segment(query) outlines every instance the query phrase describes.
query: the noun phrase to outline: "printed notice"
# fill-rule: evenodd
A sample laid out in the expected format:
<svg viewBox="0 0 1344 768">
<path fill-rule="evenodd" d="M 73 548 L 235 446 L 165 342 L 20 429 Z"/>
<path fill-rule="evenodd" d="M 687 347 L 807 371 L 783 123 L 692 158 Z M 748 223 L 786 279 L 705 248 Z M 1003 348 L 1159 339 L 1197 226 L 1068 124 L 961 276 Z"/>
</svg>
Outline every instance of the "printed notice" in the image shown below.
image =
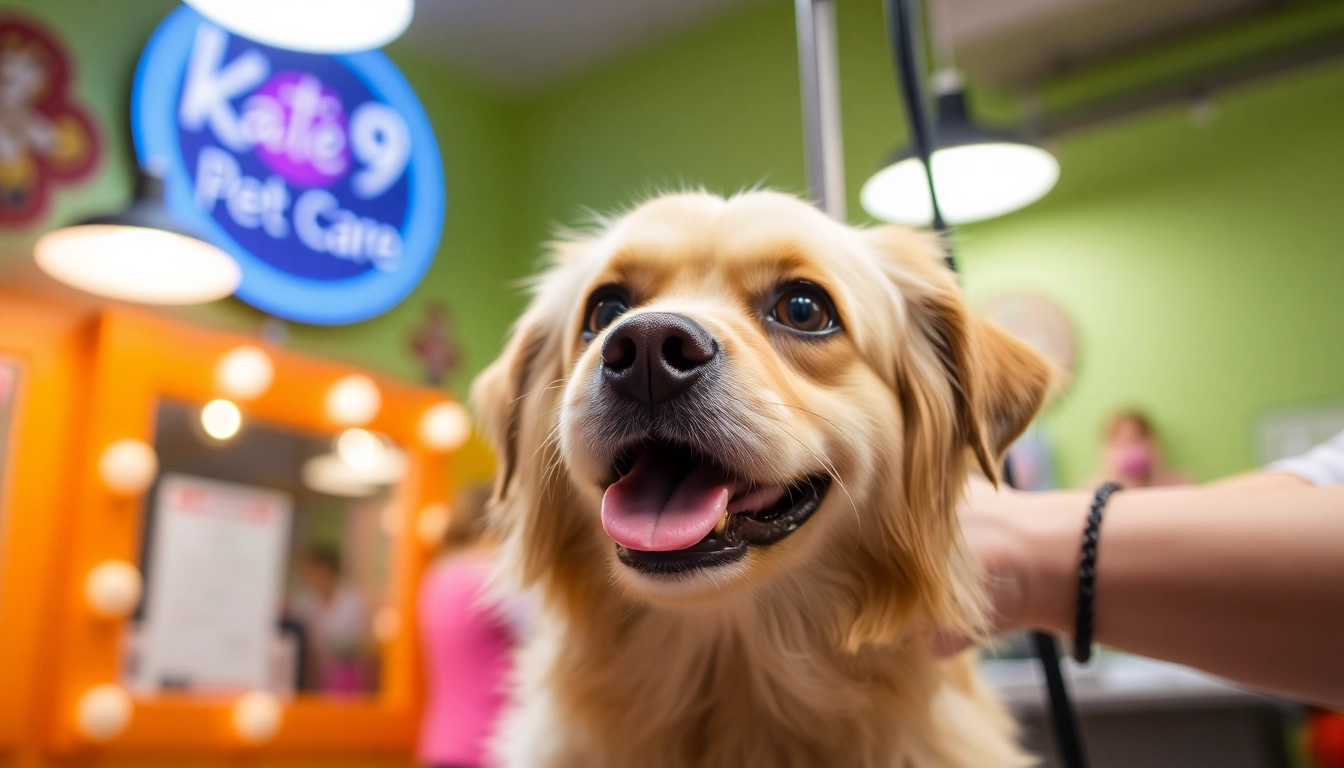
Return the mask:
<svg viewBox="0 0 1344 768">
<path fill-rule="evenodd" d="M 133 680 L 138 688 L 154 690 L 168 688 L 207 690 L 265 689 L 268 685 L 270 656 L 280 601 L 292 504 L 289 495 L 266 489 L 170 473 L 161 479 L 150 552 L 148 593 Z"/>
</svg>

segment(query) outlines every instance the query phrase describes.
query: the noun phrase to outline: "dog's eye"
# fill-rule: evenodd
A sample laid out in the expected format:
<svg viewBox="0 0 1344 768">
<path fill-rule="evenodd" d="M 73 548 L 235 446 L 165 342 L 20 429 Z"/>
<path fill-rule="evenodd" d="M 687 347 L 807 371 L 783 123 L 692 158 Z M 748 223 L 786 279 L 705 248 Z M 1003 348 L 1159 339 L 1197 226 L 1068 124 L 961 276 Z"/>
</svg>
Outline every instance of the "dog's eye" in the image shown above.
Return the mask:
<svg viewBox="0 0 1344 768">
<path fill-rule="evenodd" d="M 791 286 L 780 294 L 775 304 L 771 317 L 774 321 L 788 328 L 802 333 L 815 334 L 825 333 L 836 328 L 835 318 L 828 298 L 820 289 L 809 284 Z"/>
<path fill-rule="evenodd" d="M 590 301 L 590 308 L 585 322 L 584 335 L 590 338 L 599 333 L 629 309 L 628 301 L 622 294 L 611 292 L 596 294 Z"/>
</svg>

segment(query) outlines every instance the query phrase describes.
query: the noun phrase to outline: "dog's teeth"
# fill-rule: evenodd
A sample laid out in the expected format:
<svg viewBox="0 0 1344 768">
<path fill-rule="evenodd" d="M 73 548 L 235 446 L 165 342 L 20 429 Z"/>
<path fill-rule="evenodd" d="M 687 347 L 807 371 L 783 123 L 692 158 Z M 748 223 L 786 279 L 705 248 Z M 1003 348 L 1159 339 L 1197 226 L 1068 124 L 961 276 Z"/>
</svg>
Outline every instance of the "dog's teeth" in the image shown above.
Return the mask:
<svg viewBox="0 0 1344 768">
<path fill-rule="evenodd" d="M 724 514 L 719 520 L 714 527 L 713 531 L 717 535 L 723 536 L 728 520 L 728 513 L 726 510 Z"/>
</svg>

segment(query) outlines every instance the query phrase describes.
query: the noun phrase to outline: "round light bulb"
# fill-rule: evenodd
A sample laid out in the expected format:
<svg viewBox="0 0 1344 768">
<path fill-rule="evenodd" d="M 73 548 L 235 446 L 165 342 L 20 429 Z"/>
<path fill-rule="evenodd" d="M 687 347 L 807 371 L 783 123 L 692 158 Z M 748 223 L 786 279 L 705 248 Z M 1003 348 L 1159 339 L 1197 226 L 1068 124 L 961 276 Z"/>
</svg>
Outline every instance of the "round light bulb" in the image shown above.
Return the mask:
<svg viewBox="0 0 1344 768">
<path fill-rule="evenodd" d="M 261 396 L 270 388 L 274 377 L 274 366 L 269 356 L 260 348 L 253 346 L 241 346 L 230 351 L 220 359 L 215 372 L 216 384 L 223 393 L 236 400 L 249 401 Z"/>
<path fill-rule="evenodd" d="M 81 735 L 92 741 L 104 742 L 112 739 L 122 733 L 130 722 L 133 711 L 133 701 L 124 689 L 114 684 L 103 684 L 87 689 L 78 700 L 76 714 L 76 725 Z"/>
<path fill-rule="evenodd" d="M 148 304 L 192 304 L 213 301 L 230 295 L 240 284 L 241 272 L 236 262 L 219 248 L 197 239 L 159 229 L 105 224 L 89 224 L 53 230 L 38 240 L 34 247 L 34 258 L 40 268 L 55 279 L 86 292 L 115 299 Z"/>
<path fill-rule="evenodd" d="M 456 402 L 442 402 L 432 406 L 423 414 L 420 424 L 420 437 L 425 446 L 435 451 L 449 451 L 461 447 L 471 434 L 471 422 L 466 409 Z"/>
<path fill-rule="evenodd" d="M 242 416 L 240 410 L 233 402 L 223 399 L 218 399 L 209 402 L 202 409 L 200 418 L 202 427 L 206 434 L 213 439 L 221 441 L 227 440 L 235 436 L 241 428 L 242 422 Z"/>
<path fill-rule="evenodd" d="M 187 4 L 215 23 L 233 32 L 261 43 L 284 49 L 323 54 L 348 53 L 379 48 L 400 36 L 410 24 L 414 11 L 414 0 L 185 0 Z"/>
<path fill-rule="evenodd" d="M 95 615 L 108 619 L 120 619 L 129 616 L 141 599 L 143 583 L 140 571 L 130 563 L 111 559 L 95 566 L 87 575 L 84 584 L 84 595 L 87 604 Z"/>
<path fill-rule="evenodd" d="M 239 739 L 248 744 L 256 745 L 265 743 L 271 740 L 279 730 L 283 720 L 283 708 L 276 695 L 263 691 L 251 691 L 240 697 L 232 708 L 232 724 Z"/>
<path fill-rule="evenodd" d="M 375 418 L 381 406 L 381 394 L 376 384 L 367 376 L 360 374 L 352 374 L 337 381 L 328 390 L 325 401 L 326 413 L 329 419 L 338 424 L 348 426 L 364 426 Z"/>
<path fill-rule="evenodd" d="M 1059 176 L 1059 163 L 1048 151 L 1028 144 L 998 142 L 963 145 L 937 150 L 932 157 L 933 177 L 944 219 L 950 224 L 963 224 L 996 217 L 1022 208 L 1041 198 L 1052 189 Z M 927 226 L 933 215 L 922 163 L 916 158 L 908 158 L 883 169 L 868 180 L 861 192 L 861 202 L 867 212 L 882 221 Z"/>
<path fill-rule="evenodd" d="M 379 466 L 384 460 L 387 448 L 382 439 L 368 430 L 358 428 L 346 429 L 338 435 L 335 441 L 336 454 L 353 469 L 367 472 Z"/>
<path fill-rule="evenodd" d="M 128 438 L 115 441 L 105 448 L 99 458 L 99 474 L 106 487 L 114 493 L 125 496 L 134 496 L 145 492 L 153 482 L 158 470 L 157 456 L 153 448 L 147 443 L 141 440 Z"/>
</svg>

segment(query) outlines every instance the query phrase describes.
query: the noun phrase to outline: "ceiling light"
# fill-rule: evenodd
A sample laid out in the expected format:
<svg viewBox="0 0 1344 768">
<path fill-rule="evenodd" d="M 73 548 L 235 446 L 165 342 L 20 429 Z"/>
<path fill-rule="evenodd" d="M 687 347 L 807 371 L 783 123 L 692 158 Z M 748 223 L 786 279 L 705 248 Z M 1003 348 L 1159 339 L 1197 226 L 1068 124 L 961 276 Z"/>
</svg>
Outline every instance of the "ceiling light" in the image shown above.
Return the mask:
<svg viewBox="0 0 1344 768">
<path fill-rule="evenodd" d="M 307 488 L 315 492 L 331 496 L 347 498 L 363 498 L 373 496 L 379 491 L 379 487 L 373 484 L 362 482 L 352 477 L 346 464 L 333 454 L 325 454 L 308 459 L 301 471 L 302 481 Z"/>
<path fill-rule="evenodd" d="M 1053 155 L 1010 134 L 980 129 L 970 122 L 964 90 L 954 74 L 940 73 L 935 149 L 931 159 L 934 182 L 944 218 L 948 224 L 962 224 L 996 217 L 1025 207 L 1047 194 L 1059 178 L 1059 165 Z M 860 198 L 864 209 L 879 220 L 924 226 L 932 219 L 932 208 L 922 163 L 907 150 L 899 154 L 865 183 Z"/>
<path fill-rule="evenodd" d="M 383 461 L 386 447 L 382 439 L 368 430 L 354 428 L 340 432 L 335 441 L 335 452 L 342 460 L 353 469 L 366 471 L 375 468 Z"/>
<path fill-rule="evenodd" d="M 402 450 L 384 444 L 381 456 L 377 464 L 369 467 L 354 467 L 337 453 L 324 454 L 313 457 L 306 461 L 302 469 L 302 481 L 311 490 L 328 495 L 344 497 L 367 497 L 373 495 L 383 488 L 400 482 L 406 475 L 409 464 L 407 456 Z"/>
<path fill-rule="evenodd" d="M 242 423 L 242 416 L 240 410 L 233 402 L 223 399 L 216 399 L 206 404 L 202 409 L 200 417 L 202 428 L 209 437 L 221 441 L 227 440 L 237 435 Z"/>
<path fill-rule="evenodd" d="M 35 244 L 34 257 L 39 267 L 53 278 L 84 291 L 114 299 L 151 304 L 194 304 L 216 300 L 232 294 L 242 278 L 237 262 L 220 249 L 199 238 L 196 233 L 175 219 L 164 204 L 164 182 L 156 176 L 142 171 L 132 205 L 118 214 L 94 218 L 46 234 Z"/>
<path fill-rule="evenodd" d="M 414 14 L 414 0 L 184 0 L 187 4 L 211 21 L 230 31 L 260 43 L 283 49 L 321 54 L 351 53 L 379 48 L 397 38 L 408 28 Z"/>
</svg>

